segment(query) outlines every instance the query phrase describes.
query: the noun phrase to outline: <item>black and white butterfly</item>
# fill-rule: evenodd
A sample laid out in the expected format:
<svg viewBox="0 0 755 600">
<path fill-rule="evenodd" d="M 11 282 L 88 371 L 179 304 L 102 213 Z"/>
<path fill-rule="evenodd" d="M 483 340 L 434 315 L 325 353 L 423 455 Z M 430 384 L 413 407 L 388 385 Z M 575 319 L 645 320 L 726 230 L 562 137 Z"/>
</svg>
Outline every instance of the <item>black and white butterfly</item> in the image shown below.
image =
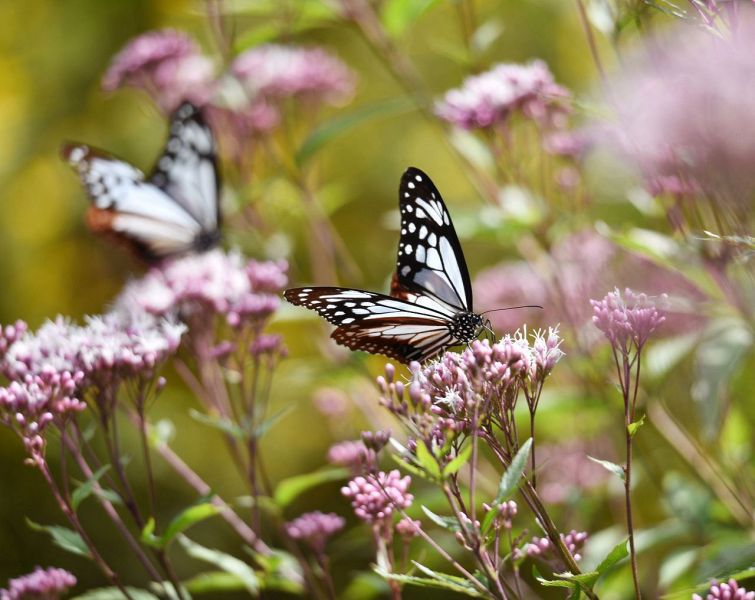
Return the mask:
<svg viewBox="0 0 755 600">
<path fill-rule="evenodd" d="M 148 261 L 156 262 L 166 258 L 205 250 L 217 244 L 220 238 L 219 181 L 214 136 L 198 108 L 186 101 L 171 115 L 169 136 L 164 149 L 149 177 L 130 164 L 85 144 L 65 143 L 61 153 L 78 174 L 92 202 L 87 215 L 87 223 L 94 232 L 113 236 L 126 242 Z"/>
<path fill-rule="evenodd" d="M 472 288 L 464 256 L 448 212 L 439 192 L 427 175 L 417 168 L 410 167 L 402 176 L 399 191 L 401 230 L 396 271 L 393 276 L 390 296 L 362 290 L 336 287 L 306 287 L 286 290 L 284 295 L 289 302 L 314 310 L 337 327 L 331 336 L 336 342 L 349 348 L 387 356 L 405 362 L 428 360 L 450 346 L 469 343 L 490 325 L 487 320 L 473 312 Z"/>
</svg>

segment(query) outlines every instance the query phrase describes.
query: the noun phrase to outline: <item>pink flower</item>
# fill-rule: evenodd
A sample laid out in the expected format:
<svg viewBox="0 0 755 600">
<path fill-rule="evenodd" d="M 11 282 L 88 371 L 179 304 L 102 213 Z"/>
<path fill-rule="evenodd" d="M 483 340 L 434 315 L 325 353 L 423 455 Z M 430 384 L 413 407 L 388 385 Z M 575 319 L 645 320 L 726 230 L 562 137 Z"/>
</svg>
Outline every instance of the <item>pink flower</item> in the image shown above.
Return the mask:
<svg viewBox="0 0 755 600">
<path fill-rule="evenodd" d="M 611 456 L 611 445 L 598 440 L 591 442 L 580 440 L 571 440 L 554 444 L 540 444 L 537 449 L 538 467 L 540 471 L 538 478 L 538 491 L 547 503 L 558 504 L 574 498 L 576 495 L 604 484 L 610 479 L 610 474 L 605 468 L 588 458 L 588 456 Z"/>
<path fill-rule="evenodd" d="M 326 514 L 319 511 L 306 513 L 291 521 L 284 524 L 287 533 L 292 539 L 304 541 L 316 552 L 320 553 L 324 552 L 326 541 L 345 526 L 345 519 L 334 513 L 330 513 Z"/>
<path fill-rule="evenodd" d="M 397 534 L 407 541 L 419 535 L 421 528 L 421 522 L 418 520 L 414 520 L 408 517 L 404 517 L 396 523 L 395 528 Z"/>
<path fill-rule="evenodd" d="M 501 63 L 484 73 L 467 78 L 461 87 L 447 92 L 442 100 L 436 103 L 435 113 L 442 119 L 464 129 L 485 128 L 506 122 L 514 112 L 545 126 L 558 126 L 563 124 L 563 117 L 567 111 L 565 102 L 571 98 L 568 90 L 555 83 L 553 76 L 544 61 L 536 60 L 526 65 L 507 63 Z"/>
<path fill-rule="evenodd" d="M 239 253 L 216 249 L 198 255 L 188 256 L 153 268 L 141 279 L 129 284 L 119 298 L 118 305 L 122 310 L 142 310 L 155 315 L 177 315 L 183 318 L 207 319 L 215 315 L 223 316 L 231 326 L 238 327 L 250 323 L 258 323 L 268 318 L 280 306 L 277 284 L 286 285 L 286 262 L 268 263 L 257 263 L 253 261 L 245 261 Z"/>
<path fill-rule="evenodd" d="M 350 500 L 356 516 L 368 523 L 388 520 L 396 509 L 406 509 L 412 504 L 413 496 L 407 491 L 412 479 L 407 475 L 402 478 L 399 471 L 395 469 L 387 473 L 381 471 L 375 474 L 370 474 L 365 477 L 357 476 L 341 489 L 341 493 Z"/>
<path fill-rule="evenodd" d="M 755 187 L 755 131 L 747 126 L 755 110 L 755 16 L 743 10 L 736 31 L 730 35 L 719 36 L 684 25 L 678 26 L 665 35 L 655 37 L 647 52 L 640 54 L 611 85 L 611 105 L 617 107 L 616 122 L 604 130 L 605 141 L 634 163 L 643 177 L 654 182 L 669 177 L 678 178 L 677 191 L 692 192 L 697 188 L 712 194 L 717 204 L 732 207 L 746 215 Z"/>
<path fill-rule="evenodd" d="M 231 65 L 231 70 L 252 97 L 273 98 L 277 99 L 298 96 L 334 104 L 339 103 L 350 96 L 354 87 L 354 74 L 337 58 L 320 48 L 306 48 L 273 44 L 267 44 L 250 49 L 239 55 Z"/>
<path fill-rule="evenodd" d="M 214 67 L 212 61 L 203 55 L 194 40 L 184 33 L 170 29 L 164 29 L 143 34 L 130 41 L 113 59 L 109 68 L 103 77 L 102 86 L 106 91 L 112 91 L 125 86 L 140 88 L 147 92 L 165 111 L 172 111 L 184 100 L 189 100 L 198 105 L 203 105 L 208 101 L 213 91 Z"/>
<path fill-rule="evenodd" d="M 344 441 L 333 445 L 328 449 L 327 458 L 328 462 L 335 465 L 347 467 L 357 471 L 367 462 L 368 456 L 368 451 L 362 441 Z"/>
<path fill-rule="evenodd" d="M 697 594 L 692 594 L 692 600 L 755 600 L 755 592 L 747 590 L 739 585 L 734 579 L 730 579 L 727 583 L 719 583 L 715 580 L 711 581 L 711 586 L 704 598 Z"/>
<path fill-rule="evenodd" d="M 349 398 L 343 391 L 337 388 L 328 387 L 324 387 L 319 389 L 314 393 L 313 400 L 314 405 L 322 414 L 335 420 L 342 419 L 348 411 L 349 405 Z"/>
<path fill-rule="evenodd" d="M 546 538 L 541 538 L 534 536 L 526 548 L 527 556 L 541 558 L 550 562 L 551 561 L 559 560 L 550 540 Z M 587 532 L 579 532 L 573 530 L 566 535 L 561 534 L 561 537 L 568 550 L 577 562 L 581 559 L 580 551 L 584 545 L 588 537 Z"/>
<path fill-rule="evenodd" d="M 15 579 L 11 579 L 7 590 L 0 589 L 0 600 L 57 600 L 77 583 L 76 577 L 66 570 L 58 568 L 43 569 L 38 566 L 33 572 Z"/>
<path fill-rule="evenodd" d="M 621 292 L 617 289 L 609 293 L 600 301 L 590 300 L 594 313 L 593 322 L 615 348 L 624 353 L 628 353 L 631 345 L 640 350 L 649 337 L 665 319 L 656 301 L 643 294 L 637 294 L 627 288 L 622 296 Z M 666 297 L 662 294 L 660 302 L 665 302 Z"/>
</svg>

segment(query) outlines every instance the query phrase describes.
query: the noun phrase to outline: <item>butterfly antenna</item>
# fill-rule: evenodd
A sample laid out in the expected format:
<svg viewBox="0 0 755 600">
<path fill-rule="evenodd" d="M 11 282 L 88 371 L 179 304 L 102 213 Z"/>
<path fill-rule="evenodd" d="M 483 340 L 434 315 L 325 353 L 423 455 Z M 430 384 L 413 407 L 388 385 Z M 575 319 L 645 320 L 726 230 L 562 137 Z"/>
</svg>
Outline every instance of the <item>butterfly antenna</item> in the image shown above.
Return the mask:
<svg viewBox="0 0 755 600">
<path fill-rule="evenodd" d="M 517 306 L 495 309 L 493 309 L 479 313 L 481 315 L 487 314 L 493 312 L 517 309 L 528 308 L 532 308 L 543 309 L 543 306 L 539 305 L 521 305 Z"/>
</svg>

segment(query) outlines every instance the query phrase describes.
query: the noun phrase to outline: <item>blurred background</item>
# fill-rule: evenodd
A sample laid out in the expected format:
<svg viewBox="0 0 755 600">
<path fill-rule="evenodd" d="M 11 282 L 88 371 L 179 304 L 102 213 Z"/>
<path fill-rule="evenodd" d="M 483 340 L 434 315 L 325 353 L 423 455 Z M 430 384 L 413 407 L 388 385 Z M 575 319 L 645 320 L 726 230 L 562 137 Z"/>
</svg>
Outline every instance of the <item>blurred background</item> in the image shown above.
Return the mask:
<svg viewBox="0 0 755 600">
<path fill-rule="evenodd" d="M 595 556 L 619 537 L 623 520 L 621 486 L 583 458 L 586 453 L 621 460 L 621 403 L 611 388 L 608 354 L 594 345 L 599 333 L 589 330 L 589 294 L 598 299 L 615 286 L 631 285 L 651 293 L 674 292 L 683 299 L 676 328 L 665 333 L 649 368 L 644 399 L 657 399 L 696 436 L 700 457 L 714 456 L 714 469 L 752 474 L 753 362 L 750 339 L 715 337 L 710 361 L 699 348 L 709 332 L 690 339 L 680 335 L 705 329 L 710 312 L 731 316 L 707 296 L 708 289 L 681 273 L 684 257 L 661 254 L 667 239 L 678 240 L 663 211 L 646 208 L 652 200 L 620 164 L 598 157 L 583 166 L 580 193 L 561 200 L 513 185 L 501 187 L 499 206 L 486 201 L 465 163 L 475 156 L 474 139 L 453 139 L 439 121 L 418 110 L 381 55 L 332 3 L 305 0 L 207 2 L 170 0 L 116 2 L 39 0 L 0 3 L 0 238 L 0 324 L 25 319 L 33 328 L 59 313 L 75 319 L 105 310 L 127 280 L 145 271 L 127 252 L 92 235 L 83 224 L 87 200 L 76 177 L 59 157 L 60 142 L 71 139 L 101 147 L 148 172 L 166 137 L 166 118 L 141 90 L 102 91 L 101 80 L 113 57 L 133 36 L 169 26 L 187 32 L 218 65 L 247 48 L 266 42 L 323 46 L 355 73 L 354 93 L 334 106 L 324 106 L 300 127 L 300 142 L 309 144 L 304 162 L 320 212 L 341 241 L 334 283 L 374 290 L 387 290 L 397 242 L 397 187 L 402 171 L 411 164 L 427 171 L 442 192 L 461 237 L 480 309 L 522 302 L 549 303 L 550 295 L 541 292 L 528 268 L 548 254 L 584 304 L 577 312 L 559 311 L 551 304 L 541 313 L 514 311 L 496 325 L 503 334 L 526 322 L 533 326 L 562 324 L 567 356 L 542 402 L 537 424 L 554 461 L 551 488 L 558 521 L 595 534 Z M 420 2 L 411 22 L 396 8 L 394 46 L 420 76 L 423 93 L 434 99 L 497 62 L 546 61 L 557 82 L 575 94 L 574 128 L 599 113 L 599 78 L 575 3 L 561 0 L 475 1 L 473 22 L 487 27 L 470 46 L 460 19 L 460 1 Z M 328 327 L 300 309 L 282 307 L 272 328 L 283 335 L 291 353 L 276 373 L 272 407 L 296 406 L 263 440 L 272 481 L 320 468 L 330 445 L 391 421 L 379 411 L 373 380 L 386 362 L 380 357 L 349 354 L 327 342 Z M 743 568 L 755 562 L 755 549 L 744 527 L 711 491 L 692 459 L 663 435 L 662 416 L 638 438 L 637 516 L 643 534 L 641 562 L 656 593 L 684 589 L 726 569 Z M 289 259 L 291 284 L 323 283 L 312 260 L 312 213 L 286 174 L 286 165 L 231 156 L 221 139 L 227 187 L 224 193 L 225 245 L 240 247 L 250 257 Z M 36 470 L 23 465 L 23 450 L 12 433 L 0 430 L 0 584 L 39 565 L 65 567 L 77 574 L 80 591 L 102 583 L 92 564 L 57 549 L 28 527 L 26 520 L 49 523 L 63 521 Z M 152 409 L 152 419 L 170 418 L 176 426 L 175 449 L 230 499 L 246 493 L 216 434 L 187 416 L 195 401 L 167 372 L 172 384 Z M 675 18 L 632 2 L 587 2 L 605 68 L 615 69 L 619 49 Z M 367 533 L 357 525 L 333 544 L 337 583 L 344 597 L 365 598 L 386 593 L 378 580 L 363 574 L 372 557 Z M 332 510 L 354 520 L 337 482 L 321 486 L 297 500 L 289 516 L 308 510 Z M 158 464 L 161 510 L 170 515 L 196 498 Z M 601 36 L 598 27 L 609 5 L 632 11 L 636 19 L 620 37 Z M 222 525 L 200 524 L 201 537 L 222 548 L 229 543 Z M 608 581 L 605 598 L 625 598 L 631 584 L 625 573 Z M 84 520 L 96 526 L 101 516 L 93 504 L 84 511 Z M 520 146 L 527 170 L 539 148 Z M 118 556 L 118 541 L 102 540 L 107 555 Z M 633 235 L 637 227 L 669 238 Z M 411 590 L 408 597 L 445 597 Z M 693 383 L 707 388 L 693 399 Z M 192 572 L 188 558 L 179 569 Z M 227 38 L 217 36 L 219 21 Z"/>
</svg>

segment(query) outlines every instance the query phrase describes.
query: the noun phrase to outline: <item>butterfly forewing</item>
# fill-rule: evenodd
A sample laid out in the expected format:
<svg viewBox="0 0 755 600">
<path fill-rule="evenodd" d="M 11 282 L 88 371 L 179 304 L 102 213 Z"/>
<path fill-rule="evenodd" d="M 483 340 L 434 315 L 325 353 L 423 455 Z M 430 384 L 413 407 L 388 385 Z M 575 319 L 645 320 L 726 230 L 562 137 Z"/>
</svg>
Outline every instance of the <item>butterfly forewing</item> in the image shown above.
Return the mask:
<svg viewBox="0 0 755 600">
<path fill-rule="evenodd" d="M 472 293 L 470 280 L 463 253 L 448 212 L 439 192 L 428 176 L 419 169 L 411 167 L 402 176 L 399 191 L 399 199 L 401 218 L 401 234 L 398 252 L 396 277 L 392 292 L 400 296 L 400 290 L 418 292 L 418 297 L 428 294 L 459 310 L 472 310 Z"/>
<path fill-rule="evenodd" d="M 77 172 L 92 202 L 86 221 L 93 231 L 113 236 L 130 244 L 147 260 L 156 260 L 207 248 L 219 238 L 218 182 L 212 133 L 202 121 L 198 109 L 185 102 L 174 114 L 171 120 L 171 133 L 165 149 L 151 177 L 147 180 L 141 171 L 128 163 L 84 144 L 65 144 L 62 150 L 63 156 Z"/>
</svg>

